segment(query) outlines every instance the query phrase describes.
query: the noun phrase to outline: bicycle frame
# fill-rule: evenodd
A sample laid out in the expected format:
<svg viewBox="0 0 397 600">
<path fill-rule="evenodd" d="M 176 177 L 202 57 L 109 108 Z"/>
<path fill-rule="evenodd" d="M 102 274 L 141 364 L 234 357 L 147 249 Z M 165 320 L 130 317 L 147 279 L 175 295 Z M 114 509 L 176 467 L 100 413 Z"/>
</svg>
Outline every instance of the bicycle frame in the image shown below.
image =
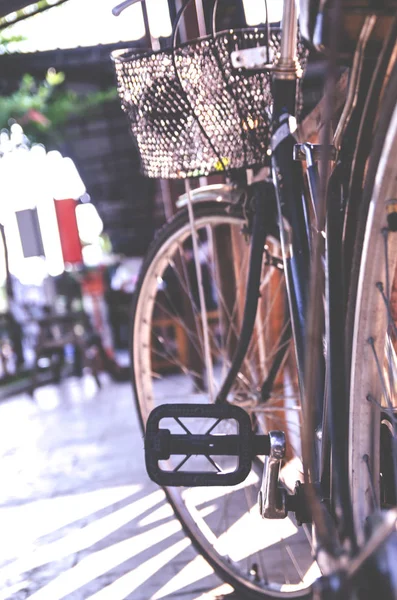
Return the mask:
<svg viewBox="0 0 397 600">
<path fill-rule="evenodd" d="M 296 116 L 296 91 L 297 79 L 295 61 L 297 26 L 295 0 L 284 0 L 280 56 L 273 72 L 272 171 L 277 200 L 281 243 L 293 336 L 295 344 L 296 359 L 303 412 L 305 419 L 303 446 L 306 450 L 304 455 L 305 477 L 308 489 L 307 500 L 310 506 L 321 547 L 326 549 L 327 557 L 335 557 L 340 551 L 334 526 L 312 485 L 322 483 L 328 495 L 331 485 L 329 478 L 329 450 L 327 446 L 328 439 L 325 434 L 322 449 L 321 439 L 327 418 L 325 412 L 330 410 L 333 400 L 332 393 L 325 403 L 326 378 L 325 361 L 322 337 L 325 333 L 324 314 L 317 313 L 317 323 L 309 323 L 308 312 L 316 302 L 310 293 L 310 276 L 319 276 L 318 268 L 321 264 L 320 252 L 322 243 L 321 218 L 313 226 L 310 220 L 309 200 L 305 195 L 303 165 L 294 159 Z M 318 207 L 323 200 L 317 182 L 318 178 L 311 148 L 307 143 L 303 147 L 307 160 L 311 206 Z M 320 276 L 317 286 L 317 307 L 321 306 L 323 293 Z M 329 349 L 333 347 L 333 340 L 327 339 Z M 313 254 L 313 245 L 317 247 L 317 256 Z M 316 357 L 316 364 L 312 366 L 313 357 Z M 313 325 L 317 328 L 313 336 Z"/>
<path fill-rule="evenodd" d="M 357 556 L 351 504 L 347 454 L 348 436 L 346 431 L 348 399 L 347 390 L 348 368 L 345 363 L 344 314 L 344 300 L 340 290 L 346 283 L 341 267 L 344 259 L 346 230 L 354 230 L 349 202 L 344 202 L 342 187 L 346 182 L 344 162 L 335 160 L 344 156 L 346 130 L 356 106 L 361 77 L 363 54 L 376 20 L 373 16 L 365 21 L 355 55 L 347 100 L 336 133 L 333 147 L 329 143 L 332 97 L 328 90 L 329 103 L 323 144 L 318 149 L 306 142 L 296 147 L 296 100 L 297 78 L 295 59 L 297 43 L 297 15 L 295 0 L 284 0 L 279 58 L 272 68 L 273 79 L 272 90 L 273 99 L 271 151 L 272 174 L 277 206 L 279 231 L 304 421 L 303 434 L 303 461 L 305 472 L 305 489 L 315 529 L 315 545 L 316 557 L 325 573 L 335 573 L 341 566 L 341 555 L 356 560 L 347 572 L 349 578 L 356 573 L 365 560 L 363 553 Z M 215 404 L 224 402 L 246 351 L 254 325 L 263 247 L 265 238 L 264 193 L 258 185 L 256 197 L 249 280 L 254 272 L 253 281 L 247 288 L 246 305 L 236 361 L 230 369 L 223 388 L 217 397 L 210 395 Z M 262 403 L 266 402 L 275 377 L 282 363 L 290 334 L 287 329 L 284 348 L 276 357 L 262 389 Z M 188 193 L 180 200 L 189 206 L 192 238 L 194 243 L 194 217 L 191 204 L 201 191 L 190 191 L 188 186 Z M 336 82 L 336 39 L 331 42 L 331 87 Z M 350 185 L 363 174 L 365 160 L 360 156 L 361 144 L 357 151 L 358 171 L 353 173 Z M 231 191 L 225 186 L 213 190 L 216 199 Z M 207 321 L 205 302 L 201 299 L 203 330 Z M 211 352 L 207 339 L 206 364 L 211 367 Z M 379 537 L 386 536 L 393 526 L 387 523 Z M 315 161 L 321 158 L 322 173 L 320 180 Z M 197 280 L 201 282 L 200 265 L 196 259 Z M 371 97 L 375 105 L 371 110 L 373 121 L 376 113 L 376 99 Z M 385 73 L 388 62 L 386 55 L 381 72 Z M 390 39 L 387 53 L 393 53 Z M 357 113 L 361 122 L 365 110 Z M 300 160 L 306 160 L 306 174 Z M 347 251 L 351 245 L 351 237 L 347 242 Z M 270 189 L 267 181 L 263 189 Z M 325 554 L 325 562 L 318 556 Z M 198 252 L 195 247 L 194 254 L 197 259 Z M 309 181 L 305 187 L 305 175 Z"/>
</svg>

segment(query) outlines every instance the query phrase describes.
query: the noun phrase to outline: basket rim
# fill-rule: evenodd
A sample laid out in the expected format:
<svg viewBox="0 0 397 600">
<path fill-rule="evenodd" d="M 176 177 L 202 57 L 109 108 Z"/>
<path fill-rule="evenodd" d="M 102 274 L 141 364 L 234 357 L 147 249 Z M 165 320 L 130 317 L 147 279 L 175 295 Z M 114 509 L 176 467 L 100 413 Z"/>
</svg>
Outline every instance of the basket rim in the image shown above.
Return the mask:
<svg viewBox="0 0 397 600">
<path fill-rule="evenodd" d="M 175 48 L 169 47 L 152 51 L 150 48 L 138 48 L 131 46 L 128 47 L 115 49 L 110 54 L 111 59 L 116 63 L 123 63 L 129 61 L 138 60 L 144 58 L 149 58 L 152 56 L 169 56 L 176 50 L 192 46 L 204 41 L 207 41 L 218 38 L 226 33 L 231 34 L 235 32 L 253 32 L 262 31 L 267 32 L 267 28 L 265 24 L 263 25 L 240 28 L 233 28 L 217 31 L 214 35 L 210 34 L 184 42 L 175 46 Z M 275 32 L 280 31 L 280 24 L 276 24 L 270 23 L 270 31 Z"/>
</svg>

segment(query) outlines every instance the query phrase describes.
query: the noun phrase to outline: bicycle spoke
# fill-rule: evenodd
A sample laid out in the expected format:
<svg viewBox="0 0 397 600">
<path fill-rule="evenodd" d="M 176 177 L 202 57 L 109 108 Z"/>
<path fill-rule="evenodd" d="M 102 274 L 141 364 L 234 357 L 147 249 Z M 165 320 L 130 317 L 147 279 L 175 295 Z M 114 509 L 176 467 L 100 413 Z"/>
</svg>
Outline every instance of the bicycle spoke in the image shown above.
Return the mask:
<svg viewBox="0 0 397 600">
<path fill-rule="evenodd" d="M 390 410 L 392 410 L 391 400 L 386 384 L 379 358 L 375 347 L 375 343 L 374 338 L 370 337 L 367 341 L 370 346 L 372 350 L 376 365 L 379 377 L 382 387 L 383 394 L 388 405 Z"/>
<path fill-rule="evenodd" d="M 285 544 L 285 548 L 296 570 L 300 577 L 300 580 L 302 583 L 303 579 L 303 574 L 300 568 L 296 558 L 289 544 Z"/>
<path fill-rule="evenodd" d="M 382 289 L 380 290 L 385 303 L 386 308 L 388 316 L 388 329 L 394 328 L 394 334 L 396 338 L 395 326 L 394 321 L 392 317 L 390 305 L 390 283 L 388 243 L 389 232 L 387 228 L 383 228 L 382 232 L 384 249 L 385 265 L 386 295 Z M 388 356 L 389 376 L 389 385 L 392 390 L 394 390 L 394 380 L 392 360 L 391 351 L 391 346 L 388 346 L 387 349 Z"/>
<path fill-rule="evenodd" d="M 384 289 L 383 283 L 381 282 L 377 282 L 376 286 L 380 293 L 385 305 L 387 311 L 388 321 L 388 325 L 391 327 L 394 334 L 397 339 L 397 328 L 392 318 L 389 301 L 385 294 Z"/>
<path fill-rule="evenodd" d="M 186 329 L 186 324 L 184 320 L 182 320 L 182 318 L 177 316 L 178 312 L 173 312 L 168 309 L 162 305 L 160 307 L 162 311 L 166 314 L 171 321 L 175 321 L 177 324 Z M 195 341 L 194 345 L 197 351 L 201 351 L 201 349 L 196 343 L 196 339 L 200 344 L 201 342 L 199 336 L 199 335 L 190 329 L 188 329 L 189 333 L 190 339 Z"/>
<path fill-rule="evenodd" d="M 280 293 L 283 288 L 283 281 L 280 277 L 280 281 L 276 290 L 272 294 L 272 298 L 270 306 L 266 308 L 266 316 L 262 323 L 261 327 L 257 335 L 258 337 L 263 335 L 264 330 L 268 327 L 270 320 L 272 317 L 272 311 L 279 296 Z M 278 338 L 280 339 L 282 338 L 282 334 L 286 329 L 290 323 L 288 323 L 283 326 L 283 330 Z M 256 349 L 258 342 L 257 338 L 252 345 L 252 352 Z M 273 350 L 273 356 L 277 351 L 277 349 Z"/>
</svg>

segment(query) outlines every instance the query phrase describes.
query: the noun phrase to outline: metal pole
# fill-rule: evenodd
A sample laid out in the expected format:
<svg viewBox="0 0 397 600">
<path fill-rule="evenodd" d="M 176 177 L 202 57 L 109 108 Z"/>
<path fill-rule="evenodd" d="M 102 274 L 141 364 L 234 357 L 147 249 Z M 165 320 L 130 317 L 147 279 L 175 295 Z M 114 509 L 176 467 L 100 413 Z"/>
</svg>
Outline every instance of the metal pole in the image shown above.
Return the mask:
<svg viewBox="0 0 397 600">
<path fill-rule="evenodd" d="M 278 79 L 286 79 L 295 80 L 296 76 L 296 67 L 295 63 L 297 42 L 297 12 L 295 2 L 295 0 L 284 0 L 282 23 L 281 31 L 280 54 L 278 61 L 276 63 L 274 71 L 274 76 Z"/>
<path fill-rule="evenodd" d="M 205 16 L 203 5 L 203 0 L 195 0 L 195 3 L 197 19 L 199 35 L 201 38 L 207 35 Z M 208 185 L 208 181 L 207 177 L 200 177 L 199 182 L 200 186 L 204 186 Z"/>
<path fill-rule="evenodd" d="M 202 272 L 199 254 L 199 250 L 197 240 L 197 232 L 194 226 L 194 217 L 190 183 L 188 179 L 186 179 L 185 184 L 188 201 L 188 211 L 191 230 L 192 243 L 195 266 L 197 279 L 201 317 L 203 332 L 204 353 L 207 372 L 207 378 L 209 397 L 210 402 L 213 404 L 215 397 L 213 370 L 209 333 L 209 329 L 202 277 Z"/>
<path fill-rule="evenodd" d="M 205 16 L 203 6 L 203 1 L 201 0 L 195 0 L 196 10 L 197 20 L 198 24 L 199 36 L 201 37 L 205 36 L 207 32 L 206 29 Z"/>
<path fill-rule="evenodd" d="M 164 179 L 160 179 L 159 182 L 160 191 L 162 198 L 163 202 L 164 214 L 167 221 L 172 217 L 174 212 L 173 207 L 171 194 L 170 189 L 170 182 Z"/>
<path fill-rule="evenodd" d="M 184 16 L 183 16 L 179 24 L 179 32 L 180 38 L 182 43 L 183 42 L 187 40 L 187 35 L 185 21 Z M 182 7 L 182 0 L 175 0 L 175 4 L 176 12 L 178 13 Z"/>
</svg>

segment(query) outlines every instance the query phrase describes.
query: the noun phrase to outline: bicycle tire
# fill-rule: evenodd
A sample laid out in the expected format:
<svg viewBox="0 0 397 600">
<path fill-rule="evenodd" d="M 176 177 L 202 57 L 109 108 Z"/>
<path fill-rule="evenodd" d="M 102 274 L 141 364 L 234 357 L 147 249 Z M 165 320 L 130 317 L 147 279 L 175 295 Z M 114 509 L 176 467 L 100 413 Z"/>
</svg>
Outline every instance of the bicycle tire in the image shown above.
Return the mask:
<svg viewBox="0 0 397 600">
<path fill-rule="evenodd" d="M 254 599 L 287 598 L 311 598 L 309 583 L 302 586 L 302 576 L 300 582 L 288 584 L 288 576 L 291 580 L 291 565 L 296 561 L 301 561 L 301 571 L 306 566 L 311 575 L 315 570 L 311 556 L 310 545 L 301 529 L 297 535 L 295 524 L 289 518 L 284 527 L 289 527 L 288 544 L 282 541 L 283 534 L 279 534 L 283 525 L 275 521 L 265 522 L 260 519 L 255 499 L 253 511 L 252 498 L 247 499 L 253 490 L 257 494 L 259 485 L 258 480 L 261 474 L 256 472 L 258 465 L 253 469 L 252 476 L 253 482 L 229 490 L 214 488 L 202 490 L 196 493 L 208 493 L 207 504 L 201 502 L 210 512 L 209 516 L 203 516 L 194 504 L 190 495 L 190 505 L 187 499 L 191 491 L 179 488 L 166 488 L 165 491 L 168 499 L 187 534 L 196 548 L 219 575 L 236 589 L 244 593 L 245 597 Z M 131 354 L 132 376 L 136 405 L 143 431 L 150 410 L 157 404 L 153 399 L 153 389 L 158 382 L 157 375 L 154 384 L 151 374 L 154 360 L 152 353 L 159 340 L 152 340 L 152 332 L 160 321 L 165 326 L 167 320 L 154 319 L 152 315 L 165 314 L 160 298 L 157 305 L 157 284 L 163 285 L 167 277 L 165 273 L 171 264 L 175 265 L 178 261 L 176 255 L 181 259 L 183 245 L 189 242 L 190 228 L 187 210 L 182 210 L 168 223 L 160 231 L 151 246 L 143 263 L 135 293 L 132 316 L 132 333 Z M 247 501 L 248 509 L 239 519 L 234 524 L 244 521 L 245 517 L 253 512 L 258 515 L 255 523 L 259 522 L 262 528 L 258 534 L 268 530 L 268 536 L 273 535 L 275 542 L 272 546 L 277 547 L 277 558 L 272 558 L 271 563 L 264 567 L 254 562 L 259 552 L 252 558 L 253 553 L 248 549 L 248 563 L 245 559 L 241 561 L 234 560 L 228 555 L 222 555 L 222 548 L 216 547 L 209 541 L 210 535 L 208 531 L 203 532 L 206 526 L 208 530 L 213 525 L 211 511 L 216 503 L 227 502 L 224 498 L 234 496 L 233 508 L 243 495 Z M 233 245 L 233 236 L 244 228 L 245 220 L 241 206 L 222 202 L 205 201 L 194 203 L 193 207 L 195 219 L 196 231 L 207 231 L 206 235 L 201 235 L 202 245 L 200 249 L 203 256 L 203 247 L 211 236 L 213 240 L 220 236 L 217 242 L 212 241 L 213 246 L 223 242 L 222 251 L 227 255 Z M 247 391 L 244 387 L 244 379 L 250 371 L 245 364 L 240 372 L 240 379 L 234 389 L 233 401 L 247 407 L 248 392 L 257 396 L 260 389 L 261 379 Z M 249 245 L 240 240 L 237 249 L 244 257 L 239 256 L 239 265 L 230 261 L 230 257 L 223 256 L 223 270 L 221 280 L 224 281 L 232 263 L 234 275 L 246 272 Z M 280 553 L 287 552 L 295 542 L 299 546 L 301 556 L 289 558 L 288 574 L 286 565 L 282 574 L 280 564 Z M 165 381 L 169 377 L 169 384 L 173 393 L 184 388 L 181 384 L 182 374 L 174 375 L 162 376 Z M 283 411 L 279 402 L 296 402 L 296 395 L 293 400 L 278 400 L 274 406 L 273 426 L 279 418 L 278 414 Z M 272 569 L 282 581 L 270 581 L 269 577 L 264 575 L 263 569 Z M 192 379 L 186 375 L 182 382 L 194 387 L 197 372 Z M 217 293 L 219 312 L 223 305 L 222 294 L 218 288 Z M 227 347 L 227 340 L 221 331 L 217 338 Z M 280 277 L 278 273 L 271 275 L 265 273 L 264 282 L 268 276 L 267 286 L 274 276 Z M 203 401 L 203 391 L 198 390 L 195 401 Z M 254 357 L 257 352 L 255 345 L 256 339 L 260 337 L 261 330 L 253 342 L 252 350 Z M 176 399 L 159 397 L 157 402 L 162 403 Z M 266 545 L 264 539 L 254 541 L 254 545 Z M 186 286 L 187 278 L 181 288 L 181 295 L 186 295 L 186 290 L 182 289 Z M 270 555 L 266 548 L 259 553 L 266 555 L 266 561 Z M 229 349 L 224 354 L 228 362 L 231 354 Z M 234 295 L 243 293 L 238 285 Z M 211 273 L 215 273 L 214 260 L 210 263 L 212 269 Z M 233 229 L 228 237 L 225 228 Z M 193 306 L 192 293 L 187 294 Z M 283 290 L 283 276 L 280 275 L 282 283 L 278 284 Z M 221 539 L 221 535 L 215 536 L 217 543 Z M 227 528 L 226 523 L 226 532 L 229 536 L 231 527 Z M 247 542 L 241 537 L 240 546 Z M 195 339 L 195 334 L 190 333 L 190 339 Z M 270 239 L 269 244 L 278 244 Z M 314 576 L 310 578 L 310 584 L 314 580 Z M 211 343 L 216 344 L 213 339 L 212 333 Z M 181 274 L 185 276 L 187 268 Z M 183 396 L 183 402 L 189 401 Z M 215 517 L 219 509 L 215 508 Z M 211 351 L 216 355 L 217 349 Z M 271 415 L 267 424 L 271 423 Z M 290 469 L 293 461 L 289 461 Z M 181 373 L 186 373 L 186 367 Z M 283 373 L 288 371 L 286 366 Z M 263 309 L 259 308 L 259 315 Z M 217 268 L 220 269 L 218 260 Z M 220 498 L 216 495 L 223 494 Z M 208 505 L 209 500 L 213 503 Z M 291 403 L 291 413 L 293 408 Z"/>
<path fill-rule="evenodd" d="M 395 311 L 392 304 L 396 286 L 397 244 L 395 221 L 397 214 L 390 200 L 397 198 L 397 170 L 395 164 L 397 149 L 397 68 L 395 65 L 380 104 L 374 139 L 369 159 L 354 247 L 353 266 L 347 313 L 347 352 L 351 357 L 350 376 L 349 435 L 349 456 L 351 479 L 351 496 L 357 541 L 361 547 L 365 544 L 368 528 L 368 521 L 377 509 L 396 504 L 396 479 L 397 456 L 394 448 L 394 460 L 390 462 L 385 457 L 385 440 L 384 431 L 390 415 L 397 405 L 396 392 L 394 383 L 395 353 L 397 339 L 395 325 Z"/>
</svg>

